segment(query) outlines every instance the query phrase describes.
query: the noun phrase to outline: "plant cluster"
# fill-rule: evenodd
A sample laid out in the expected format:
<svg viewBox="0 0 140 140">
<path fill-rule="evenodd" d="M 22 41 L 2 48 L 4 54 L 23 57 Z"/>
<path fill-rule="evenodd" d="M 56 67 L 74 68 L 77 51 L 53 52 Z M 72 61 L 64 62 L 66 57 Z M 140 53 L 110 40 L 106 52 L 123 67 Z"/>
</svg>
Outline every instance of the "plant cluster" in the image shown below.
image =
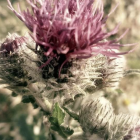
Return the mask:
<svg viewBox="0 0 140 140">
<path fill-rule="evenodd" d="M 119 48 L 122 46 L 132 46 L 135 44 L 120 44 L 119 41 L 128 31 L 127 29 L 119 38 L 111 39 L 113 35 L 117 34 L 119 26 L 118 24 L 112 31 L 108 32 L 106 28 L 106 22 L 108 18 L 113 12 L 117 6 L 107 15 L 104 15 L 103 2 L 99 0 L 27 0 L 27 1 L 31 8 L 23 12 L 18 4 L 18 11 L 15 10 L 9 0 L 8 0 L 8 6 L 15 14 L 26 26 L 30 31 L 29 35 L 22 37 L 15 33 L 13 34 L 9 34 L 0 44 L 0 72 L 1 84 L 7 84 L 7 88 L 11 90 L 13 96 L 20 94 L 24 103 L 31 103 L 36 108 L 40 107 L 47 121 L 46 127 L 47 126 L 49 140 L 54 139 L 59 139 L 59 136 L 64 139 L 76 140 L 77 139 L 82 140 L 90 139 L 94 133 L 96 134 L 101 138 L 105 140 L 124 140 L 139 139 L 139 132 L 140 118 L 136 116 L 132 116 L 123 114 L 115 114 L 112 104 L 104 95 L 97 92 L 106 88 L 117 88 L 120 80 L 123 77 L 127 74 L 124 69 L 124 55 L 129 52 L 119 52 Z"/>
</svg>

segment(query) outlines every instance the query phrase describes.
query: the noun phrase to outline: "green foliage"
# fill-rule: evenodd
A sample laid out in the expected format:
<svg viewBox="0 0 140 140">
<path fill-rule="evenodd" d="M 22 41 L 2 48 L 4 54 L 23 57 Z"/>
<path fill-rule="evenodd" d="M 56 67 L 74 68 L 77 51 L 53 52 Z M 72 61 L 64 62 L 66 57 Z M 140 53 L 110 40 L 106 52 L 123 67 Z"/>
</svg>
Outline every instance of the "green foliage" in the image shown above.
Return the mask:
<svg viewBox="0 0 140 140">
<path fill-rule="evenodd" d="M 63 133 L 64 134 L 68 137 L 69 136 L 73 134 L 75 132 L 73 130 L 68 127 L 65 127 L 61 126 L 61 128 L 60 126 L 61 130 Z"/>
<path fill-rule="evenodd" d="M 63 136 L 61 137 L 66 138 L 70 136 L 74 133 L 74 131 L 68 127 L 61 126 L 55 125 L 56 126 L 52 126 L 51 129 L 58 132 L 60 136 Z"/>
<path fill-rule="evenodd" d="M 11 136 L 0 136 L 0 140 L 13 140 L 15 139 Z"/>
<path fill-rule="evenodd" d="M 117 93 L 120 95 L 124 92 L 122 90 L 118 88 L 117 90 L 116 88 Z"/>
<path fill-rule="evenodd" d="M 53 112 L 52 117 L 57 119 L 59 125 L 60 125 L 64 122 L 65 114 L 59 106 L 59 104 L 57 102 L 54 107 L 54 108 Z"/>
<path fill-rule="evenodd" d="M 30 103 L 30 100 L 28 96 L 24 95 L 23 97 L 22 95 L 22 102 L 25 103 Z"/>
<path fill-rule="evenodd" d="M 64 137 L 62 138 L 67 138 L 68 137 L 74 133 L 74 131 L 68 127 L 60 126 L 58 123 L 58 119 L 51 117 L 49 118 L 51 119 L 49 119 L 51 123 L 51 129 L 58 132 L 60 136 Z"/>
<path fill-rule="evenodd" d="M 12 96 L 15 97 L 19 96 L 18 95 L 17 93 L 13 92 L 12 91 Z"/>
<path fill-rule="evenodd" d="M 17 117 L 16 123 L 18 123 L 19 129 L 20 134 L 26 139 L 34 140 L 33 127 L 34 126 L 30 125 L 28 126 L 26 122 L 26 115 L 21 115 L 18 119 Z"/>
<path fill-rule="evenodd" d="M 25 103 L 31 103 L 34 109 L 37 109 L 39 107 L 37 103 L 36 104 L 35 99 L 32 95 L 26 96 L 28 95 L 24 95 L 23 97 L 22 95 L 22 102 Z M 44 111 L 43 109 L 42 111 Z"/>
<path fill-rule="evenodd" d="M 36 125 L 38 121 L 38 118 L 36 118 L 36 121 L 34 117 L 34 123 L 30 125 L 29 125 L 26 123 L 27 115 L 21 114 L 23 115 L 18 116 L 20 117 L 15 118 L 15 122 L 17 126 L 18 125 L 19 132 L 20 134 L 25 140 L 49 140 L 47 139 L 46 139 L 45 134 L 45 130 L 42 129 L 41 133 L 38 135 L 34 135 L 33 128 L 35 123 Z"/>
<path fill-rule="evenodd" d="M 32 103 L 34 109 L 35 109 L 39 107 L 36 103 Z"/>
<path fill-rule="evenodd" d="M 31 104 L 35 103 L 35 100 L 33 96 L 32 95 L 26 96 L 28 95 L 24 95 L 23 97 L 22 95 L 22 102 L 25 103 L 33 103 Z"/>
<path fill-rule="evenodd" d="M 68 137 L 74 133 L 74 131 L 67 127 L 66 127 L 60 125 L 64 122 L 65 114 L 60 107 L 58 103 L 56 103 L 54 107 L 52 115 L 49 119 L 49 120 L 51 123 L 51 129 L 58 132 L 60 136 L 64 137 L 62 138 L 67 138 Z"/>
<path fill-rule="evenodd" d="M 4 94 L 0 94 L 0 123 L 5 123 L 5 126 L 0 128 L 0 140 L 15 140 L 19 135 L 22 139 L 23 140 L 51 140 L 47 137 L 46 136 L 46 130 L 43 124 L 39 125 L 38 124 L 38 122 L 42 122 L 42 113 L 39 113 L 35 115 L 33 115 L 33 122 L 30 124 L 27 123 L 27 119 L 29 114 L 28 114 L 29 112 L 28 108 L 29 104 L 24 104 L 24 107 L 23 104 L 17 104 L 13 106 L 14 99 L 18 98 L 20 97 L 13 98 L 10 96 Z M 41 130 L 39 134 L 38 135 L 34 134 L 33 127 L 34 129 L 34 125 L 37 125 L 39 126 Z M 32 111 L 30 114 L 31 115 L 32 115 Z M 5 130 L 7 131 L 2 131 Z M 13 134 L 14 131 L 14 136 Z"/>
<path fill-rule="evenodd" d="M 75 113 L 69 110 L 68 108 L 64 107 L 62 108 L 73 118 L 79 122 L 79 116 Z"/>
</svg>

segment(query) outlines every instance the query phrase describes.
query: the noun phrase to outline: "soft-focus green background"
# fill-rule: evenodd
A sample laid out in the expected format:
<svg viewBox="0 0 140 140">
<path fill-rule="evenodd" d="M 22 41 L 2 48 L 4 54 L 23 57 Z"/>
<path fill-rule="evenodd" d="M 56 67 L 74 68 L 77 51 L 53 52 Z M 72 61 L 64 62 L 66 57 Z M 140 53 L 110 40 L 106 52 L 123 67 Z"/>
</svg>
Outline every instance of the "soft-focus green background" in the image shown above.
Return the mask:
<svg viewBox="0 0 140 140">
<path fill-rule="evenodd" d="M 26 104 L 20 103 L 22 97 L 12 97 L 7 94 L 0 89 L 0 140 L 46 140 L 42 122 L 42 115 L 38 109 L 34 110 L 32 106 Z M 107 27 L 109 31 L 114 28 L 116 24 L 120 23 L 120 30 L 115 38 L 120 36 L 125 30 L 125 29 L 130 28 L 130 30 L 126 36 L 121 40 L 121 43 L 134 43 L 134 42 L 138 43 L 137 47 L 134 52 L 126 55 L 127 65 L 126 63 L 126 68 L 140 69 L 140 9 L 140 0 L 105 0 L 105 11 L 106 15 L 118 2 L 119 5 L 115 12 L 110 16 L 107 22 Z M 124 93 L 120 98 L 120 104 L 118 104 L 118 109 L 120 105 L 120 110 L 125 112 L 126 108 L 128 112 L 133 113 L 135 108 L 135 113 L 139 115 L 140 113 L 139 105 L 140 105 L 140 75 L 132 75 L 122 79 L 121 83 L 121 87 Z M 6 0 L 0 0 L 0 40 L 6 37 L 9 31 L 11 33 L 16 32 L 21 35 L 25 35 L 28 30 L 20 20 L 8 9 Z M 21 6 L 24 10 L 25 6 L 25 0 L 11 0 L 15 8 L 19 1 Z M 135 47 L 125 47 L 120 50 L 130 50 Z"/>
</svg>

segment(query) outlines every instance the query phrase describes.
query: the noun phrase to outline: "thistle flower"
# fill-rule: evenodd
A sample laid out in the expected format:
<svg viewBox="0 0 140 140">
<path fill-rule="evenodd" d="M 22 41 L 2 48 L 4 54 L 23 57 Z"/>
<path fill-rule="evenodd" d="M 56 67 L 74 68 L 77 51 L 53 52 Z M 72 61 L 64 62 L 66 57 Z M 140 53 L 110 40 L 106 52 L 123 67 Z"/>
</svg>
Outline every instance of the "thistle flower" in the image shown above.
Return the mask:
<svg viewBox="0 0 140 140">
<path fill-rule="evenodd" d="M 74 101 L 75 98 L 80 95 L 84 95 L 87 93 L 94 93 L 96 90 L 104 88 L 108 86 L 114 87 L 118 84 L 119 80 L 122 76 L 123 70 L 121 64 L 116 61 L 115 57 L 124 53 L 120 53 L 116 51 L 121 45 L 116 42 L 120 40 L 107 41 L 106 38 L 117 33 L 118 25 L 114 30 L 109 33 L 105 31 L 105 23 L 107 18 L 111 13 L 107 17 L 103 17 L 103 8 L 101 0 L 97 3 L 93 0 L 88 1 L 82 0 L 57 0 L 51 1 L 46 0 L 42 1 L 38 0 L 34 1 L 26 1 L 32 6 L 32 13 L 29 10 L 21 12 L 21 9 L 19 12 L 15 11 L 11 4 L 9 0 L 8 0 L 9 8 L 17 15 L 20 20 L 22 20 L 32 33 L 32 38 L 36 43 L 38 51 L 38 56 L 40 60 L 40 66 L 42 69 L 42 76 L 46 81 L 46 85 L 44 88 L 43 96 L 54 99 L 57 96 L 61 97 L 64 103 L 64 104 L 70 101 Z"/>
<path fill-rule="evenodd" d="M 62 104 L 66 104 L 74 101 L 76 97 L 89 93 L 91 94 L 95 92 L 96 90 L 110 86 L 114 87 L 116 83 L 118 83 L 121 77 L 123 72 L 120 61 L 117 63 L 116 60 L 111 60 L 105 56 L 101 55 L 94 56 L 84 60 L 80 59 L 76 59 L 68 63 L 62 69 L 61 75 L 61 79 L 55 77 L 56 72 L 57 74 L 58 62 L 56 58 L 42 70 L 37 68 L 41 65 L 44 58 L 41 54 L 43 52 L 40 50 L 36 52 L 35 47 L 34 49 L 35 44 L 30 37 L 26 37 L 26 43 L 24 42 L 18 43 L 21 41 L 21 37 L 16 34 L 10 34 L 1 45 L 1 51 L 4 53 L 1 53 L 1 73 L 4 73 L 0 76 L 4 81 L 12 86 L 8 87 L 12 90 L 18 90 L 22 89 L 19 83 L 26 83 L 24 89 L 30 86 L 30 88 L 34 87 L 36 96 L 41 96 L 51 98 L 61 97 Z M 120 64 L 118 68 L 117 64 Z M 9 79 L 10 76 L 13 79 Z M 21 72 L 24 73 L 25 74 L 21 74 Z M 15 77 L 17 78 L 15 81 Z M 38 82 L 38 84 L 35 83 Z M 10 50 L 11 47 L 11 52 Z"/>
<path fill-rule="evenodd" d="M 35 41 L 37 46 L 39 45 L 43 50 L 43 54 L 48 58 L 46 62 L 41 66 L 41 68 L 45 66 L 50 63 L 53 58 L 58 58 L 62 60 L 59 63 L 59 69 L 60 67 L 59 76 L 62 66 L 72 58 L 76 58 L 81 59 L 89 58 L 98 54 L 102 54 L 111 57 L 115 57 L 122 54 L 125 54 L 126 52 L 121 53 L 117 53 L 115 50 L 119 49 L 119 47 L 124 45 L 119 44 L 118 42 L 123 36 L 123 35 L 118 39 L 106 41 L 105 40 L 112 35 L 116 34 L 118 30 L 118 25 L 110 32 L 106 32 L 105 27 L 106 21 L 108 17 L 112 13 L 109 13 L 107 17 L 103 17 L 104 14 L 102 1 L 99 0 L 97 6 L 94 0 L 53 0 L 55 1 L 43 0 L 44 1 L 38 0 L 33 1 L 31 0 L 27 0 L 32 9 L 32 12 L 28 9 L 22 12 L 19 6 L 19 12 L 15 11 L 9 0 L 8 1 L 9 7 L 16 15 L 20 20 L 22 20 L 32 33 L 32 37 Z"/>
</svg>

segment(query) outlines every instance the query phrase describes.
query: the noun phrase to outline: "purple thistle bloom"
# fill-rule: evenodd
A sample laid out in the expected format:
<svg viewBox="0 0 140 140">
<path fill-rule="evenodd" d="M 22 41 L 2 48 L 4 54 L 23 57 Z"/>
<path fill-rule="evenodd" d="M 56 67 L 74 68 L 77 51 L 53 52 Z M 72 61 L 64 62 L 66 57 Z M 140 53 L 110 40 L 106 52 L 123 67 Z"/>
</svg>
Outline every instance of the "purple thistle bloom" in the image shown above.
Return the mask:
<svg viewBox="0 0 140 140">
<path fill-rule="evenodd" d="M 98 54 L 102 54 L 111 57 L 116 57 L 129 52 L 118 53 L 114 50 L 118 50 L 120 46 L 125 46 L 118 43 L 119 40 L 124 36 L 127 31 L 118 39 L 112 40 L 108 40 L 108 37 L 117 33 L 119 25 L 117 26 L 110 32 L 106 32 L 105 28 L 106 20 L 112 12 L 105 17 L 103 17 L 104 13 L 103 8 L 103 4 L 101 0 L 98 1 L 98 7 L 94 5 L 95 1 L 93 0 L 51 0 L 53 1 L 47 0 L 27 0 L 32 9 L 31 13 L 29 9 L 25 11 L 21 11 L 18 4 L 19 12 L 15 11 L 10 2 L 10 0 L 8 0 L 9 7 L 16 15 L 20 20 L 22 20 L 32 33 L 32 37 L 35 41 L 37 45 L 43 47 L 44 53 L 49 59 L 42 67 L 46 65 L 55 57 L 59 56 L 63 56 L 64 60 L 60 68 L 60 70 L 65 63 L 71 58 L 77 58 L 81 59 L 90 57 Z M 113 11 L 116 9 L 114 7 Z"/>
</svg>

